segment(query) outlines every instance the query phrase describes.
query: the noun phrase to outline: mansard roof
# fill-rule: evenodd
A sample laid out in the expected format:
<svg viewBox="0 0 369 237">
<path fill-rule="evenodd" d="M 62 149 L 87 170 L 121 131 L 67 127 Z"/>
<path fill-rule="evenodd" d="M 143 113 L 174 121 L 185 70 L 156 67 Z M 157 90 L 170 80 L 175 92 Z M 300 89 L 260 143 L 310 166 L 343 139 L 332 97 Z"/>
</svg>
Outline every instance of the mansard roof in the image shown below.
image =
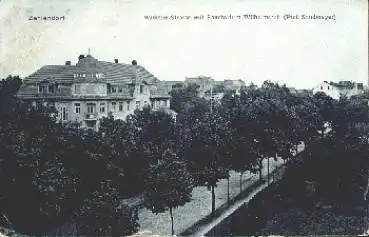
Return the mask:
<svg viewBox="0 0 369 237">
<path fill-rule="evenodd" d="M 31 82 L 40 82 L 45 80 L 56 83 L 71 83 L 80 81 L 93 82 L 104 82 L 112 84 L 129 84 L 135 81 L 139 82 L 144 81 L 150 84 L 160 81 L 155 76 L 146 70 L 143 66 L 137 65 L 119 63 L 99 61 L 90 55 L 88 55 L 80 60 L 76 65 L 48 65 L 44 66 L 29 76 L 24 79 L 24 83 Z M 75 78 L 75 74 L 84 74 L 87 76 L 80 78 Z M 98 73 L 104 74 L 100 79 L 93 76 Z"/>
</svg>

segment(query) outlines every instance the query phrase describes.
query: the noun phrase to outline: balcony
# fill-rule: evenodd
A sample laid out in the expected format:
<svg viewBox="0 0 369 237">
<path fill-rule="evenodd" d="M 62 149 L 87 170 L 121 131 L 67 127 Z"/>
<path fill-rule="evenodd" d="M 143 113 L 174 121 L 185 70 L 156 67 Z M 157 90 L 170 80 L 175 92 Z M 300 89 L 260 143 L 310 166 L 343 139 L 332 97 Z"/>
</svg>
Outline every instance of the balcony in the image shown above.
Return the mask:
<svg viewBox="0 0 369 237">
<path fill-rule="evenodd" d="M 94 121 L 98 119 L 98 113 L 94 112 L 95 113 L 85 113 L 85 120 L 90 121 Z"/>
</svg>

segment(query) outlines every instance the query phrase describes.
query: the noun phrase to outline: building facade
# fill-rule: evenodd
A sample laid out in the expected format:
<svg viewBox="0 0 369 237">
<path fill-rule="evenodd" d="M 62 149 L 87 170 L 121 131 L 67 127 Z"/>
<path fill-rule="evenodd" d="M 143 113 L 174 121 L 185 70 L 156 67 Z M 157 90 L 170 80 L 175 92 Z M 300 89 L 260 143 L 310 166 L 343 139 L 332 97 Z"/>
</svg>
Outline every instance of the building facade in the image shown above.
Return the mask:
<svg viewBox="0 0 369 237">
<path fill-rule="evenodd" d="M 325 82 L 321 83 L 313 88 L 313 94 L 315 94 L 319 92 L 324 93 L 334 99 L 337 100 L 342 96 L 350 97 L 355 95 L 359 95 L 364 93 L 364 87 L 363 83 L 357 83 L 349 81 L 341 81 L 337 83 L 335 82 L 331 82 L 323 81 Z"/>
<path fill-rule="evenodd" d="M 109 62 L 99 61 L 89 54 L 86 56 L 80 55 L 77 64 L 72 66 L 69 60 L 63 65 L 47 65 L 42 67 L 34 73 L 24 79 L 18 95 L 22 100 L 31 102 L 34 105 L 41 103 L 44 105 L 55 107 L 58 112 L 57 118 L 59 122 L 74 122 L 80 127 L 98 130 L 100 123 L 100 119 L 111 114 L 117 119 L 125 119 L 137 109 L 141 109 L 145 106 L 149 106 L 154 110 L 159 110 L 161 109 L 169 111 L 170 105 L 170 97 L 166 89 L 157 85 L 161 82 L 143 67 L 137 64 L 135 60 L 130 64 L 120 64 L 116 58 L 114 62 Z"/>
</svg>

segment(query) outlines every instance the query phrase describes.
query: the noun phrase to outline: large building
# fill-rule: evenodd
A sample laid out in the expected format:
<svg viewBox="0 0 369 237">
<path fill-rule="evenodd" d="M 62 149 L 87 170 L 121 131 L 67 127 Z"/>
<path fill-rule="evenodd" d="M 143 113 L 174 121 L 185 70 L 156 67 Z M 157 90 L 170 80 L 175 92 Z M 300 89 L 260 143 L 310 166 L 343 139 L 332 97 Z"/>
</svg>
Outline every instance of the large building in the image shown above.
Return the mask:
<svg viewBox="0 0 369 237">
<path fill-rule="evenodd" d="M 320 92 L 324 93 L 329 96 L 336 100 L 337 100 L 342 96 L 350 97 L 355 95 L 359 95 L 364 93 L 364 87 L 363 83 L 357 83 L 349 81 L 341 81 L 337 83 L 336 82 L 332 82 L 324 81 L 324 82 L 320 84 L 313 88 L 313 94 Z"/>
<path fill-rule="evenodd" d="M 29 101 L 33 104 L 42 103 L 43 105 L 52 106 L 56 108 L 58 112 L 58 121 L 63 122 L 75 122 L 80 127 L 98 130 L 101 117 L 107 116 L 110 112 L 115 118 L 124 119 L 136 109 L 140 109 L 146 106 L 151 106 L 153 110 L 165 109 L 169 111 L 170 105 L 170 96 L 165 88 L 160 86 L 160 81 L 142 66 L 138 65 L 134 59 L 131 64 L 119 63 L 117 59 L 112 62 L 99 61 L 89 54 L 86 56 L 80 55 L 77 64 L 72 66 L 70 60 L 63 65 L 46 65 L 24 79 L 18 95 L 22 100 Z"/>
</svg>

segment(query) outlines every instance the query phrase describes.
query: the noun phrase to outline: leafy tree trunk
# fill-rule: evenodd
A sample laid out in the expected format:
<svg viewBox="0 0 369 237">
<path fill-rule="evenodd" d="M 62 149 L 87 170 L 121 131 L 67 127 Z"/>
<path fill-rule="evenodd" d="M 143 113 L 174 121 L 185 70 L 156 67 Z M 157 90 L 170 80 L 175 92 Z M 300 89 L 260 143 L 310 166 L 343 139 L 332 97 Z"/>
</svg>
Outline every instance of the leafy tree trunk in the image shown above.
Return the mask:
<svg viewBox="0 0 369 237">
<path fill-rule="evenodd" d="M 215 213 L 215 189 L 214 185 L 211 186 L 212 198 L 212 215 L 216 214 Z"/>
<path fill-rule="evenodd" d="M 170 210 L 171 222 L 171 234 L 174 235 L 174 222 L 172 208 L 171 206 L 169 209 Z"/>
<path fill-rule="evenodd" d="M 230 183 L 229 178 L 230 178 L 228 175 L 227 180 L 227 202 L 229 205 L 230 201 L 230 186 L 229 188 Z"/>
<path fill-rule="evenodd" d="M 366 202 L 368 194 L 369 190 L 369 170 L 367 170 L 367 181 L 366 186 L 364 192 L 364 199 Z"/>
<path fill-rule="evenodd" d="M 259 179 L 261 182 L 262 178 L 262 158 L 259 162 Z"/>
<path fill-rule="evenodd" d="M 295 147 L 295 156 L 297 156 L 298 152 L 298 142 Z"/>
<path fill-rule="evenodd" d="M 270 158 L 267 158 L 267 179 L 269 185 L 270 182 Z"/>
<path fill-rule="evenodd" d="M 242 190 L 242 180 L 243 172 L 240 172 L 239 182 L 240 192 L 241 194 Z"/>
</svg>

